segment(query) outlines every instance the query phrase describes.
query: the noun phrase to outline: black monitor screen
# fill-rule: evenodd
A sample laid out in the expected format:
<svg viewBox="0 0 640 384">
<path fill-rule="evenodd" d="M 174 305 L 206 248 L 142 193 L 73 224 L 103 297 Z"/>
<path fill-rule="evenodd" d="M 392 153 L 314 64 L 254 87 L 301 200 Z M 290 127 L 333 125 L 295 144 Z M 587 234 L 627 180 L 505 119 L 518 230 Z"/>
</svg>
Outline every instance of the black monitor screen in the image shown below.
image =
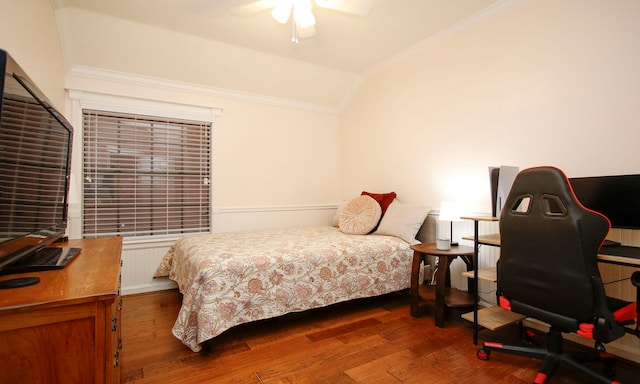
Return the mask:
<svg viewBox="0 0 640 384">
<path fill-rule="evenodd" d="M 65 232 L 67 219 L 67 195 L 69 178 L 72 132 L 72 127 L 51 105 L 47 99 L 6 52 L 0 50 L 0 68 L 4 71 L 0 85 L 2 96 L 0 107 L 0 270 L 63 236 Z"/>
<path fill-rule="evenodd" d="M 640 175 L 620 175 L 614 176 L 571 178 L 570 181 L 576 196 L 584 206 L 600 213 L 608 217 L 611 223 L 612 227 L 617 228 L 640 229 Z"/>
</svg>

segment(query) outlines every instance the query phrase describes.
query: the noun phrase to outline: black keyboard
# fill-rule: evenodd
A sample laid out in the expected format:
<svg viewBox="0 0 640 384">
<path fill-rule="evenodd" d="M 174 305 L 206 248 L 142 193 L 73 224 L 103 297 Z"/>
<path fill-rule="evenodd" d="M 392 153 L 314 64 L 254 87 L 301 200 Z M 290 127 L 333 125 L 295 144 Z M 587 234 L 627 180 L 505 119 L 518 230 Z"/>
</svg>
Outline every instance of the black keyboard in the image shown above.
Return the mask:
<svg viewBox="0 0 640 384">
<path fill-rule="evenodd" d="M 61 247 L 44 247 L 36 252 L 34 255 L 27 257 L 13 264 L 2 270 L 1 274 L 9 274 L 27 272 L 44 271 L 49 270 L 62 269 L 80 253 L 81 248 Z"/>
</svg>

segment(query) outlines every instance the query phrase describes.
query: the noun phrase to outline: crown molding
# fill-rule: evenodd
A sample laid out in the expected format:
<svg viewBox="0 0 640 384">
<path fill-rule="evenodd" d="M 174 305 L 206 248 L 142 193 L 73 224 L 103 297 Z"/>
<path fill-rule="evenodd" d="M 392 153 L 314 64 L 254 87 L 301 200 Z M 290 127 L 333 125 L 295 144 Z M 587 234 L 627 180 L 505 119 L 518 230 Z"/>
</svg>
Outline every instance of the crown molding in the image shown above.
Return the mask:
<svg viewBox="0 0 640 384">
<path fill-rule="evenodd" d="M 318 104 L 308 103 L 290 99 L 280 98 L 220 88 L 157 78 L 114 71 L 91 67 L 76 65 L 71 68 L 67 73 L 67 78 L 72 77 L 83 78 L 139 86 L 147 88 L 192 94 L 225 99 L 297 110 L 332 115 L 339 115 L 339 109 L 335 107 Z"/>
</svg>

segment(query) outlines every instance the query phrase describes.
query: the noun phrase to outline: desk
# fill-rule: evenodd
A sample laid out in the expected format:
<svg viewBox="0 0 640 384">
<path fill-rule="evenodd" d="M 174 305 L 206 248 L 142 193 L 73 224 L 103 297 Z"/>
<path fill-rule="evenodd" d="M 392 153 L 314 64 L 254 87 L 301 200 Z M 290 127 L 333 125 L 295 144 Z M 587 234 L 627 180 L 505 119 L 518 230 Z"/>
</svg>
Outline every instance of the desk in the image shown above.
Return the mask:
<svg viewBox="0 0 640 384">
<path fill-rule="evenodd" d="M 411 277 L 410 300 L 410 312 L 412 317 L 419 317 L 419 305 L 421 299 L 435 301 L 435 324 L 442 329 L 444 326 L 444 314 L 445 306 L 450 307 L 469 307 L 473 305 L 472 296 L 465 292 L 450 287 L 449 278 L 449 265 L 456 257 L 461 257 L 467 266 L 467 270 L 471 270 L 473 265 L 472 257 L 474 253 L 474 248 L 463 246 L 452 246 L 450 250 L 438 250 L 435 243 L 422 243 L 411 247 L 414 251 Z M 438 268 L 436 274 L 436 286 L 420 284 L 419 277 L 421 264 L 425 263 L 428 255 L 439 257 Z"/>
<path fill-rule="evenodd" d="M 484 280 L 496 282 L 497 278 L 495 268 L 491 268 L 487 270 L 478 270 L 478 254 L 480 245 L 484 245 L 500 247 L 500 234 L 479 235 L 479 221 L 492 222 L 500 221 L 497 217 L 482 216 L 477 217 L 462 217 L 462 219 L 474 220 L 474 237 L 465 237 L 462 239 L 474 241 L 474 246 L 473 275 L 469 272 L 462 274 L 474 279 L 473 285 L 475 294 L 474 297 L 474 309 L 472 318 L 467 314 L 463 315 L 464 318 L 474 322 L 473 342 L 477 345 L 478 333 L 478 326 L 482 326 L 489 329 L 494 330 L 502 326 L 525 319 L 524 317 L 508 311 L 498 311 L 493 308 L 486 308 L 482 310 L 483 315 L 487 315 L 486 320 L 479 312 L 477 304 L 478 280 L 482 279 Z M 601 248 L 598 257 L 598 261 L 601 262 L 634 267 L 640 267 L 640 247 L 622 246 L 606 246 Z"/>
<path fill-rule="evenodd" d="M 640 267 L 640 247 L 624 246 L 605 246 L 600 249 L 598 256 L 598 261 L 603 262 L 634 267 Z"/>
<path fill-rule="evenodd" d="M 604 262 L 618 265 L 622 265 L 634 267 L 640 267 L 640 247 L 628 246 L 615 246 L 605 246 L 601 248 L 598 257 L 598 262 Z M 500 246 L 500 234 L 496 233 L 495 234 L 479 235 L 473 237 L 465 237 L 464 240 L 474 240 L 477 238 L 478 245 Z"/>
<path fill-rule="evenodd" d="M 481 216 L 479 217 L 462 217 L 462 219 L 470 220 L 474 221 L 474 235 L 472 239 L 474 241 L 473 266 L 473 287 L 474 297 L 472 317 L 473 327 L 473 343 L 477 345 L 478 335 L 478 328 L 481 323 L 479 318 L 478 303 L 478 291 L 479 271 L 478 267 L 479 255 L 479 245 L 500 246 L 500 241 L 499 234 L 484 235 L 482 236 L 479 235 L 479 221 L 494 222 L 500 221 L 498 217 Z M 489 322 L 495 326 L 489 329 L 496 329 L 500 326 L 512 323 L 514 319 L 509 318 L 503 321 L 497 321 L 496 317 L 500 315 L 493 312 L 492 311 Z M 486 279 L 495 281 L 495 272 L 489 273 Z M 487 322 L 482 326 L 489 327 Z M 509 311 L 504 311 L 505 315 Z M 469 319 L 463 315 L 464 319 Z M 468 240 L 468 238 L 462 238 Z"/>
</svg>

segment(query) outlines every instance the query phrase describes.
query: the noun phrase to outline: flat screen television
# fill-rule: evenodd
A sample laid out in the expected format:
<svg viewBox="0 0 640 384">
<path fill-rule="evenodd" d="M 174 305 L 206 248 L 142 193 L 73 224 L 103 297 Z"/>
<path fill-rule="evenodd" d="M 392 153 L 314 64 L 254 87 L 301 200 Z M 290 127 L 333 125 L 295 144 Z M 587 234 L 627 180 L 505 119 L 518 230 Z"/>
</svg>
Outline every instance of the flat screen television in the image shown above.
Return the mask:
<svg viewBox="0 0 640 384">
<path fill-rule="evenodd" d="M 0 49 L 0 91 L 2 98 L 0 105 L 0 275 L 8 273 L 14 267 L 52 243 L 64 237 L 67 223 L 67 204 L 70 172 L 71 150 L 73 130 L 71 125 L 51 104 L 44 95 L 6 51 Z M 20 278 L 0 281 L 3 288 L 37 283 L 37 278 Z"/>
<path fill-rule="evenodd" d="M 570 178 L 570 182 L 576 196 L 583 205 L 606 216 L 610 220 L 612 228 L 640 229 L 640 174 L 633 174 L 631 175 L 621 175 L 590 177 Z"/>
</svg>

